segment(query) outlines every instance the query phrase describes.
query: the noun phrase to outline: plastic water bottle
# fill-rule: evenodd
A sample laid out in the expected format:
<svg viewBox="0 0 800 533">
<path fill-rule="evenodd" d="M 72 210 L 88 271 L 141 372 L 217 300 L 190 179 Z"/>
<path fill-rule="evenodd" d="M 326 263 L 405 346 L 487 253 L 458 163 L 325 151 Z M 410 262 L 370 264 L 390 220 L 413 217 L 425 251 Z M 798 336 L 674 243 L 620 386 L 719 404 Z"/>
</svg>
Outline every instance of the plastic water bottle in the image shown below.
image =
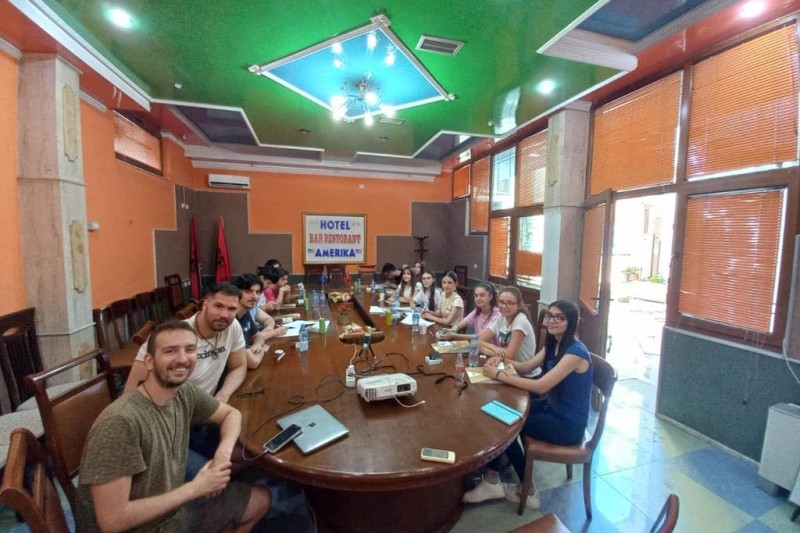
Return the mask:
<svg viewBox="0 0 800 533">
<path fill-rule="evenodd" d="M 317 290 L 313 290 L 312 293 L 312 297 L 311 302 L 312 308 L 316 310 L 320 307 L 320 296 Z"/>
<path fill-rule="evenodd" d="M 304 305 L 305 301 L 305 289 L 303 284 L 299 282 L 298 287 L 298 297 L 297 304 L 301 306 Z"/>
<path fill-rule="evenodd" d="M 309 348 L 309 335 L 305 324 L 301 326 L 299 334 L 299 339 L 298 348 L 300 352 L 308 352 Z"/>
<path fill-rule="evenodd" d="M 412 312 L 412 334 L 418 334 L 420 330 L 420 315 L 419 308 L 415 306 Z"/>
<path fill-rule="evenodd" d="M 373 278 L 371 282 L 370 289 L 373 294 L 375 291 L 376 286 L 374 278 Z"/>
<path fill-rule="evenodd" d="M 399 299 L 395 299 L 392 304 L 392 314 L 393 324 L 395 324 L 396 325 L 399 319 Z"/>
<path fill-rule="evenodd" d="M 457 387 L 463 387 L 465 383 L 465 366 L 462 354 L 459 351 L 456 356 L 455 365 L 455 381 Z"/>
<path fill-rule="evenodd" d="M 471 337 L 469 347 L 469 352 L 468 367 L 478 367 L 479 353 L 478 355 L 479 350 L 478 346 L 477 335 L 473 334 Z"/>
</svg>

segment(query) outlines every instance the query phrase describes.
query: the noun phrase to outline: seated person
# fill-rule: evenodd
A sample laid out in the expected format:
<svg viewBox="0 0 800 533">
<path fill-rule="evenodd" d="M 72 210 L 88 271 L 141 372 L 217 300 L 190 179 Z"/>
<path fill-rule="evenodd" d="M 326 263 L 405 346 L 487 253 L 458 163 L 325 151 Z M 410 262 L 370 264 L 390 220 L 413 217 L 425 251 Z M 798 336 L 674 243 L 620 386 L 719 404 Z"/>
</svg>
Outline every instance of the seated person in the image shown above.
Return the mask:
<svg viewBox="0 0 800 533">
<path fill-rule="evenodd" d="M 290 299 L 291 289 L 289 285 L 289 272 L 282 268 L 278 269 L 272 268 L 265 271 L 265 287 L 263 291 L 267 305 L 273 307 L 273 309 L 268 308 L 263 310 L 269 311 L 273 311 L 283 304 L 288 304 Z"/>
<path fill-rule="evenodd" d="M 489 359 L 484 367 L 484 374 L 498 381 L 543 396 L 532 400 L 528 416 L 520 433 L 543 441 L 566 446 L 579 444 L 582 440 L 587 425 L 593 380 L 592 360 L 584 344 L 575 338 L 579 317 L 578 307 L 570 301 L 555 301 L 550 306 L 544 319 L 547 326 L 547 334 L 544 348 L 531 360 L 524 362 L 505 361 L 505 368 L 512 364 L 520 375 L 512 376 L 497 367 L 504 360 L 500 356 Z M 463 500 L 468 503 L 475 503 L 492 499 L 506 498 L 514 502 L 519 503 L 519 485 L 500 484 L 498 469 L 500 463 L 499 458 L 489 463 L 489 469 L 477 487 L 464 495 Z M 525 450 L 516 438 L 506 452 L 520 480 L 524 479 Z M 541 506 L 538 493 L 534 490 L 525 503 L 527 507 L 537 509 Z M 521 376 L 538 367 L 544 368 L 544 374 L 539 379 L 529 379 Z M 501 290 L 501 314 L 503 309 L 503 294 Z"/>
<path fill-rule="evenodd" d="M 257 368 L 263 359 L 264 353 L 268 347 L 267 341 L 272 338 L 286 333 L 286 328 L 282 326 L 277 327 L 274 319 L 255 305 L 261 293 L 262 283 L 258 277 L 252 274 L 244 274 L 233 279 L 233 284 L 239 288 L 241 292 L 236 317 L 242 329 L 245 341 L 248 345 L 247 352 L 247 365 L 249 369 Z"/>
<path fill-rule="evenodd" d="M 473 293 L 475 308 L 465 317 L 453 326 L 452 331 L 447 331 L 443 336 L 444 339 L 451 340 L 462 340 L 471 338 L 472 334 L 462 334 L 458 332 L 469 326 L 475 334 L 479 335 L 489 327 L 500 314 L 497 304 L 497 296 L 495 288 L 491 283 L 485 282 L 480 282 L 473 288 Z M 490 341 L 494 342 L 494 335 Z"/>
<path fill-rule="evenodd" d="M 443 277 L 441 283 L 442 287 L 442 291 L 440 299 L 436 304 L 436 309 L 427 309 L 423 310 L 421 316 L 425 319 L 447 327 L 457 324 L 464 317 L 464 305 L 463 300 L 456 290 L 457 286 L 457 278 L 454 272 L 448 271 Z"/>
<path fill-rule="evenodd" d="M 535 334 L 528 313 L 528 307 L 522 300 L 522 296 L 518 288 L 511 286 L 500 289 L 498 295 L 498 304 L 500 316 L 493 321 L 478 337 L 478 341 L 481 352 L 491 357 L 499 357 L 509 359 L 521 363 L 527 362 L 533 359 L 536 349 L 536 343 Z M 537 367 L 522 371 L 526 377 L 534 377 L 540 373 L 540 369 Z M 517 364 L 518 371 L 523 367 Z"/>
<path fill-rule="evenodd" d="M 439 308 L 442 294 L 441 289 L 435 286 L 435 279 L 433 273 L 427 271 L 422 273 L 421 278 L 421 286 L 417 287 L 413 297 L 414 305 L 425 310 L 434 311 Z"/>
<path fill-rule="evenodd" d="M 76 510 L 76 530 L 81 532 L 116 531 L 150 532 L 169 531 L 215 532 L 223 529 L 249 532 L 267 512 L 270 505 L 270 493 L 265 487 L 230 481 L 232 451 L 241 431 L 241 413 L 188 382 L 196 361 L 197 339 L 194 329 L 185 320 L 160 324 L 148 339 L 145 359 L 146 379 L 105 408 L 95 421 L 87 437 L 80 466 L 80 480 Z M 191 481 L 183 482 L 186 468 L 190 425 L 206 421 L 219 425 L 221 437 L 213 457 Z"/>
<path fill-rule="evenodd" d="M 426 265 L 424 261 L 416 261 L 413 265 L 412 272 L 414 275 L 416 279 L 420 279 L 421 274 L 426 270 Z"/>
<path fill-rule="evenodd" d="M 413 296 L 416 289 L 416 282 L 413 276 L 411 268 L 407 267 L 402 269 L 401 281 L 393 295 L 389 298 L 389 302 L 399 301 L 400 304 L 411 305 L 413 302 Z"/>
<path fill-rule="evenodd" d="M 382 282 L 387 289 L 396 289 L 400 280 L 401 270 L 396 268 L 394 264 L 390 263 L 385 263 L 381 270 L 380 282 Z"/>
<path fill-rule="evenodd" d="M 257 305 L 261 309 L 268 312 L 275 311 L 279 305 L 274 303 L 274 299 L 270 302 L 267 301 L 266 292 L 267 287 L 266 274 L 271 269 L 277 269 L 281 268 L 280 263 L 277 259 L 271 259 L 266 262 L 264 266 L 258 269 L 257 274 L 262 281 L 263 289 L 259 297 Z M 277 283 L 277 278 L 276 280 L 270 283 Z"/>
</svg>

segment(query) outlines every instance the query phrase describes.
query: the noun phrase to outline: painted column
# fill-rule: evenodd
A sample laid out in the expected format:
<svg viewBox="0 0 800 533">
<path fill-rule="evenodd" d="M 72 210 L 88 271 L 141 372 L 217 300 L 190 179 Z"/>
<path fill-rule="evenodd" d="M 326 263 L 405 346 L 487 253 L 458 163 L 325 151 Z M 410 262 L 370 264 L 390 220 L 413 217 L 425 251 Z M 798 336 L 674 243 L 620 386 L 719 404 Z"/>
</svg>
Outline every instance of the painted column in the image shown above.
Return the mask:
<svg viewBox="0 0 800 533">
<path fill-rule="evenodd" d="M 558 299 L 565 299 L 577 302 L 579 291 L 581 243 L 587 162 L 589 154 L 590 102 L 578 101 L 570 104 L 550 118 L 548 128 L 548 160 L 544 207 L 545 225 L 544 253 L 542 268 L 542 285 L 539 304 L 543 307 Z"/>
<path fill-rule="evenodd" d="M 91 296 L 86 227 L 86 209 L 81 137 L 79 71 L 59 57 L 51 55 L 25 54 L 20 63 L 18 113 L 19 121 L 18 141 L 22 247 L 24 258 L 27 302 L 36 308 L 37 329 L 44 367 L 48 368 L 94 348 L 95 342 L 91 305 Z"/>
</svg>

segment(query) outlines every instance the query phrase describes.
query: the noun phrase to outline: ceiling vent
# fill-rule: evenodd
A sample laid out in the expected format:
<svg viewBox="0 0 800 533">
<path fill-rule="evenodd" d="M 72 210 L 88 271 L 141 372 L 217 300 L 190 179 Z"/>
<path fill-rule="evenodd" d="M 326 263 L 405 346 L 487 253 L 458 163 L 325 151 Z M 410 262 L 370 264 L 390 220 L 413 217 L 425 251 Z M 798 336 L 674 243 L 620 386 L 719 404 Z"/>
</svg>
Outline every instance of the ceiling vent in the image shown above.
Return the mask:
<svg viewBox="0 0 800 533">
<path fill-rule="evenodd" d="M 401 119 L 387 117 L 385 116 L 381 116 L 378 120 L 379 123 L 394 125 L 398 126 L 403 125 L 405 121 Z"/>
<path fill-rule="evenodd" d="M 250 177 L 234 175 L 212 174 L 208 174 L 208 183 L 209 187 L 216 188 L 243 189 L 250 189 Z"/>
<path fill-rule="evenodd" d="M 417 44 L 416 49 L 425 51 L 454 56 L 458 53 L 465 43 L 461 41 L 425 35 L 423 34 Z"/>
</svg>

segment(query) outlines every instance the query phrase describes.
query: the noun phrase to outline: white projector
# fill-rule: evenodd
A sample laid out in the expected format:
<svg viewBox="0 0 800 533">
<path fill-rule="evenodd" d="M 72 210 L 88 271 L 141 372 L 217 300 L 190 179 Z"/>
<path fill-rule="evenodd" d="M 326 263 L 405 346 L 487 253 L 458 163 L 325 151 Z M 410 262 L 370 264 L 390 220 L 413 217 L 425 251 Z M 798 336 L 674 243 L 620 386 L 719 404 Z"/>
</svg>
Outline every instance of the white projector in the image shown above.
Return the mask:
<svg viewBox="0 0 800 533">
<path fill-rule="evenodd" d="M 360 379 L 357 384 L 357 390 L 359 395 L 367 402 L 392 398 L 415 394 L 417 390 L 417 384 L 414 378 L 402 373 L 394 373 L 385 375 L 373 376 Z"/>
</svg>

